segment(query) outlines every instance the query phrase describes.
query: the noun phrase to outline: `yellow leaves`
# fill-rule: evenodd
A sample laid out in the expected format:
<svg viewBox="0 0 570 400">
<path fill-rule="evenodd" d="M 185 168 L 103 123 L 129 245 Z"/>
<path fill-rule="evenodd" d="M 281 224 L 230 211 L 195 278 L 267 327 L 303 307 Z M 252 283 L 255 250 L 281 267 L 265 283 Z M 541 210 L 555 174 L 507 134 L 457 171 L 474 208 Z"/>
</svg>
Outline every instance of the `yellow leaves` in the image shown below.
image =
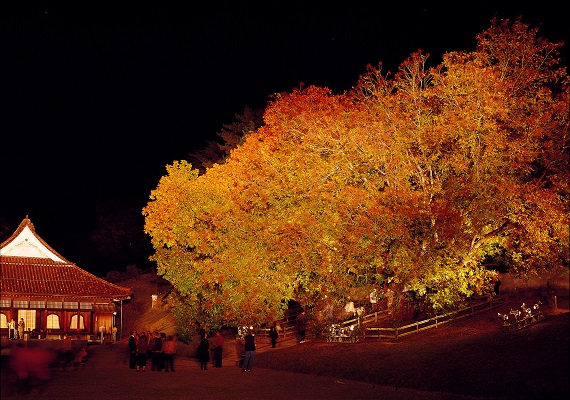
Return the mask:
<svg viewBox="0 0 570 400">
<path fill-rule="evenodd" d="M 186 162 L 175 162 L 163 177 L 145 209 L 145 232 L 151 235 L 160 272 L 178 288 L 180 294 L 196 309 L 196 320 L 251 321 L 280 313 L 280 305 L 291 298 L 309 301 L 321 292 L 340 296 L 356 283 L 347 270 L 352 267 L 358 273 L 390 274 L 392 282 L 407 283 L 419 294 L 428 294 L 435 307 L 445 307 L 474 292 L 485 292 L 493 274 L 477 265 L 483 257 L 501 254 L 515 265 L 524 265 L 533 270 L 568 255 L 568 158 L 566 152 L 568 132 L 568 81 L 559 82 L 561 74 L 536 63 L 539 54 L 554 49 L 517 24 L 510 33 L 505 25 L 481 35 L 478 52 L 447 53 L 441 66 L 426 69 L 427 57 L 418 52 L 403 62 L 393 81 L 370 68 L 348 95 L 333 95 L 328 88 L 307 87 L 276 95 L 263 115 L 266 125 L 248 135 L 223 163 L 215 165 L 200 176 Z M 526 49 L 513 42 L 520 39 L 535 49 Z M 523 71 L 526 55 L 533 71 Z M 560 91 L 549 91 L 558 84 Z"/>
</svg>

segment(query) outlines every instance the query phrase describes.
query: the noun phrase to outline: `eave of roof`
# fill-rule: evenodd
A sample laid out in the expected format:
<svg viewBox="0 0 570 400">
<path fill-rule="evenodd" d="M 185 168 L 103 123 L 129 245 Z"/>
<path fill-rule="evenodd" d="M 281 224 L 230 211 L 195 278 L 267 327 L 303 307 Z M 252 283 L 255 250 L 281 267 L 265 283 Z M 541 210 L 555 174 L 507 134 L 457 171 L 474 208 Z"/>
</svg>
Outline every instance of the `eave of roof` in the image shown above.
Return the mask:
<svg viewBox="0 0 570 400">
<path fill-rule="evenodd" d="M 129 300 L 133 294 L 132 289 L 113 284 L 82 269 L 67 260 L 53 249 L 35 232 L 35 229 L 27 215 L 17 229 L 8 239 L 0 244 L 0 292 L 3 297 L 14 296 L 36 297 L 40 296 L 93 298 L 106 299 L 113 301 Z M 37 242 L 53 255 L 57 256 L 58 260 L 33 256 L 7 255 L 11 252 L 2 252 L 3 248 L 7 248 L 27 227 Z"/>
<path fill-rule="evenodd" d="M 133 293 L 132 289 L 113 284 L 95 276 L 73 264 L 58 262 L 47 259 L 20 257 L 2 256 L 0 264 L 0 292 L 4 296 L 9 295 L 46 296 L 73 296 L 94 297 L 121 300 L 129 299 Z"/>
</svg>

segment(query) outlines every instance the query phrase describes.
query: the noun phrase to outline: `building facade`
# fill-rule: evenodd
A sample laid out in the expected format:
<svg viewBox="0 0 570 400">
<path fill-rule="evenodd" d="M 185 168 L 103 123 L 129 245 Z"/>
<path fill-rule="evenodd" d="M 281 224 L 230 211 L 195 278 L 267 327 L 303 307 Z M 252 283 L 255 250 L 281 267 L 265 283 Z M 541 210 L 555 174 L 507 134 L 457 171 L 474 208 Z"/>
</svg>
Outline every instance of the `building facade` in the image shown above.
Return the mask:
<svg viewBox="0 0 570 400">
<path fill-rule="evenodd" d="M 117 314 L 122 312 L 122 303 L 131 299 L 133 293 L 131 289 L 110 283 L 82 269 L 65 259 L 47 244 L 36 232 L 34 227 L 27 215 L 12 236 L 0 244 L 0 332 L 3 337 L 8 337 L 8 323 L 13 319 L 17 322 L 23 319 L 25 323 L 25 336 L 36 337 L 41 331 L 47 338 L 58 339 L 66 332 L 76 338 L 93 339 L 109 336 L 114 332 L 122 331 Z"/>
</svg>

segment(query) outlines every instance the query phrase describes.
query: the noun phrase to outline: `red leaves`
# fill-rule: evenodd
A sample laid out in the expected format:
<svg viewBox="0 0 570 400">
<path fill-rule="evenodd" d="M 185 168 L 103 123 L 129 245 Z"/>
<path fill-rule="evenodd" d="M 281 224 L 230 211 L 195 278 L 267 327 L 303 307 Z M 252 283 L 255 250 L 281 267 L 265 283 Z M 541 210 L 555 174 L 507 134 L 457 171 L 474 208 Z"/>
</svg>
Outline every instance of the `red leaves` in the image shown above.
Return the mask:
<svg viewBox="0 0 570 400">
<path fill-rule="evenodd" d="M 531 259 L 533 268 L 558 261 L 568 254 L 568 189 L 567 137 L 568 81 L 559 81 L 561 71 L 552 69 L 557 46 L 536 39 L 535 32 L 518 23 L 513 27 L 495 26 L 480 37 L 479 52 L 447 54 L 442 65 L 428 70 L 425 56 L 419 51 L 403 62 L 393 81 L 370 68 L 349 94 L 333 95 L 328 88 L 307 87 L 276 95 L 264 113 L 265 126 L 249 134 L 224 162 L 198 177 L 188 165 L 175 163 L 160 183 L 144 212 L 159 262 L 195 308 L 200 323 L 250 323 L 281 314 L 281 305 L 291 298 L 311 303 L 325 293 L 340 298 L 359 283 L 345 272 L 351 269 L 361 276 L 374 270 L 420 293 L 433 292 L 429 298 L 438 308 L 448 305 L 475 289 L 484 290 L 490 274 L 477 266 L 482 258 L 502 248 L 513 266 Z M 525 70 L 525 57 L 531 65 Z"/>
</svg>

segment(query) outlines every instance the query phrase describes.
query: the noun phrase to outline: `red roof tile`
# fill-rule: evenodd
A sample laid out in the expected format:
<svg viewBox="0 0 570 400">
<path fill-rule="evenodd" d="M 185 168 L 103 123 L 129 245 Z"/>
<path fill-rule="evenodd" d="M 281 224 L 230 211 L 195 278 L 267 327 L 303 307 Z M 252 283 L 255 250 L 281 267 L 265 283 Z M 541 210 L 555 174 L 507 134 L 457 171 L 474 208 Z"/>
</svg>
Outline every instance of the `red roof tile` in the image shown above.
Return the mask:
<svg viewBox="0 0 570 400">
<path fill-rule="evenodd" d="M 52 249 L 36 234 L 32 223 L 26 218 L 12 236 L 0 245 L 0 293 L 5 297 L 23 296 L 27 297 L 36 296 L 56 296 L 98 298 L 122 300 L 129 299 L 133 293 L 131 289 L 113 284 L 95 276 L 67 261 Z M 50 251 L 63 261 L 55 261 L 49 258 L 26 257 L 2 254 L 1 249 L 17 238 L 26 226 L 30 228 L 36 238 Z"/>
<path fill-rule="evenodd" d="M 0 291 L 3 296 L 10 295 L 24 294 L 32 296 L 36 295 L 56 295 L 67 296 L 71 295 L 85 297 L 104 297 L 120 299 L 125 299 L 132 295 L 131 289 L 118 286 L 108 282 L 89 273 L 72 264 L 57 262 L 48 259 L 21 257 L 1 256 Z"/>
</svg>

